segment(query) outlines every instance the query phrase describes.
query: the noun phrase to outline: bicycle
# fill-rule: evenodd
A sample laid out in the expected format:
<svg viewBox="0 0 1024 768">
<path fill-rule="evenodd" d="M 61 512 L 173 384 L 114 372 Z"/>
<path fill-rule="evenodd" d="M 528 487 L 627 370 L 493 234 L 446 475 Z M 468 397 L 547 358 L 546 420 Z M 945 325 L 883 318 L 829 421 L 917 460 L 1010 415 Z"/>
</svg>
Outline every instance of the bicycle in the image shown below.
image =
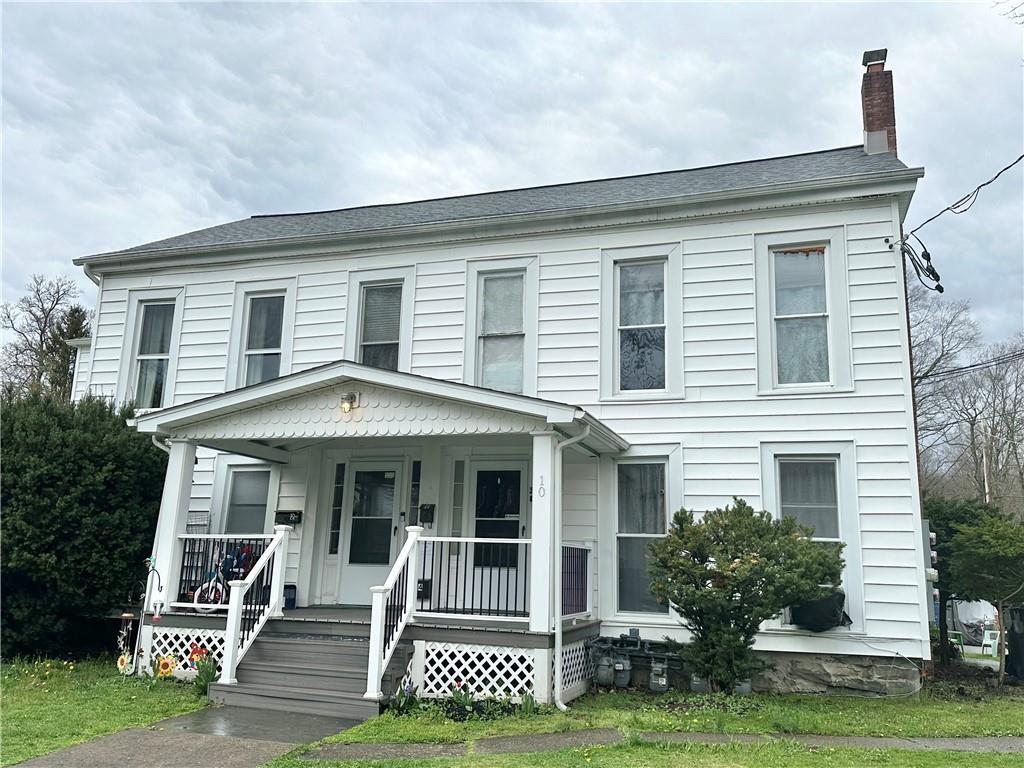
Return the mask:
<svg viewBox="0 0 1024 768">
<path fill-rule="evenodd" d="M 193 605 L 196 611 L 203 613 L 212 612 L 225 603 L 228 595 L 228 581 L 244 579 L 251 567 L 251 546 L 237 546 L 233 552 L 221 558 L 219 549 L 215 550 L 214 555 L 215 568 L 207 574 L 206 580 L 196 588 L 193 598 Z"/>
</svg>

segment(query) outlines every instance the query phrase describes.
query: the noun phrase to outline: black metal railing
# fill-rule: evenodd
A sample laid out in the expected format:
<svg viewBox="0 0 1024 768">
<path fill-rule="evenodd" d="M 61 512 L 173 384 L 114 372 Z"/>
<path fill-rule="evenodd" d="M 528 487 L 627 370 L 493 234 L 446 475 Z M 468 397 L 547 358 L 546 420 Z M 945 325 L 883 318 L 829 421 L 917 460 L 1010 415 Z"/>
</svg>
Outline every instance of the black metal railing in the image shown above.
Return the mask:
<svg viewBox="0 0 1024 768">
<path fill-rule="evenodd" d="M 529 542 L 505 539 L 492 541 L 480 539 L 459 540 L 434 537 L 420 542 L 416 612 L 423 614 L 435 613 L 495 617 L 528 617 Z"/>
<path fill-rule="evenodd" d="M 218 537 L 185 535 L 179 539 L 182 545 L 182 555 L 178 586 L 178 602 L 194 602 L 196 590 L 219 579 L 223 584 L 224 591 L 222 603 L 226 610 L 228 602 L 228 581 L 245 579 L 272 540 L 266 537 Z M 216 596 L 219 590 L 206 590 Z"/>
<path fill-rule="evenodd" d="M 272 577 L 275 557 L 282 553 L 278 550 L 271 553 L 264 566 L 254 573 L 252 583 L 242 597 L 242 603 L 239 636 L 238 640 L 240 647 L 245 648 L 251 635 L 257 630 L 263 616 L 269 609 L 272 596 Z"/>
<path fill-rule="evenodd" d="M 590 550 L 584 547 L 572 545 L 562 545 L 562 616 L 571 616 L 586 613 L 589 607 L 588 595 L 589 585 L 589 558 Z"/>
<path fill-rule="evenodd" d="M 409 569 L 409 561 L 406 559 L 385 601 L 383 642 L 382 655 L 386 659 L 390 650 L 399 638 L 399 630 L 406 610 L 408 590 Z"/>
</svg>

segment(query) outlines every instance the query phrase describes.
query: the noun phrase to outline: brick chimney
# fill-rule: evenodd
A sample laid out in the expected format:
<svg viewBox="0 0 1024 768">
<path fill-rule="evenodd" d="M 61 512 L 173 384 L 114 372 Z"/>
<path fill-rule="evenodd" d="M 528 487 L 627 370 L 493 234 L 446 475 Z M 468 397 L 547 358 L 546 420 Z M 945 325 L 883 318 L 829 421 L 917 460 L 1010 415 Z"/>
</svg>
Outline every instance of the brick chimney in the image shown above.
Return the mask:
<svg viewBox="0 0 1024 768">
<path fill-rule="evenodd" d="M 861 88 L 864 135 L 864 149 L 867 154 L 875 154 L 889 152 L 897 154 L 895 110 L 892 72 L 884 68 L 888 49 L 865 51 L 862 64 L 866 67 Z"/>
</svg>

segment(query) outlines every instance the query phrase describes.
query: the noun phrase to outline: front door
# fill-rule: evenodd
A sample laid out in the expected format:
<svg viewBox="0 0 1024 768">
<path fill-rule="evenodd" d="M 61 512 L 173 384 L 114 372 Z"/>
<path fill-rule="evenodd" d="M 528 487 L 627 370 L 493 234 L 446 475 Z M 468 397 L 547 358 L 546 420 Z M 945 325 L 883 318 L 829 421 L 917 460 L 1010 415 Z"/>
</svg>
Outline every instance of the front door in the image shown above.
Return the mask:
<svg viewBox="0 0 1024 768">
<path fill-rule="evenodd" d="M 519 539 L 528 537 L 529 527 L 527 518 L 528 500 L 527 476 L 528 467 L 526 462 L 476 462 L 473 467 L 473 516 L 472 537 L 479 539 Z M 527 547 L 512 543 L 478 543 L 473 545 L 471 555 L 474 589 L 470 591 L 470 601 L 477 611 L 526 615 L 528 578 L 527 567 Z"/>
<path fill-rule="evenodd" d="M 338 602 L 349 605 L 368 605 L 370 601 L 370 587 L 384 584 L 401 544 L 402 534 L 400 523 L 402 466 L 400 462 L 353 462 L 351 466 L 350 482 L 346 482 L 344 492 L 345 528 L 347 536 L 342 537 L 343 547 Z"/>
</svg>

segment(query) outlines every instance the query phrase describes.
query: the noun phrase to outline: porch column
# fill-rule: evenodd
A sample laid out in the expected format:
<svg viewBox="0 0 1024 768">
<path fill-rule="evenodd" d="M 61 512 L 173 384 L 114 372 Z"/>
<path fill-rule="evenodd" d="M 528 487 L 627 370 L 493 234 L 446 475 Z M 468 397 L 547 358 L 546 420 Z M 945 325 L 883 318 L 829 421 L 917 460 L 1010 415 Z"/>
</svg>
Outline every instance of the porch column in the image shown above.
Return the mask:
<svg viewBox="0 0 1024 768">
<path fill-rule="evenodd" d="M 178 584 L 181 553 L 177 537 L 186 532 L 187 516 L 191 495 L 196 452 L 195 443 L 180 439 L 170 439 L 170 449 L 154 543 L 155 567 L 160 577 L 151 577 L 145 606 L 145 610 L 152 610 L 154 600 L 162 601 L 165 608 L 178 597 Z M 162 591 L 158 591 L 158 581 L 163 587 Z"/>
<path fill-rule="evenodd" d="M 530 584 L 530 605 L 529 628 L 535 632 L 552 632 L 552 565 L 555 559 L 553 553 L 553 510 L 556 486 L 554 476 L 557 435 L 552 431 L 533 432 L 532 457 L 531 511 Z"/>
</svg>

